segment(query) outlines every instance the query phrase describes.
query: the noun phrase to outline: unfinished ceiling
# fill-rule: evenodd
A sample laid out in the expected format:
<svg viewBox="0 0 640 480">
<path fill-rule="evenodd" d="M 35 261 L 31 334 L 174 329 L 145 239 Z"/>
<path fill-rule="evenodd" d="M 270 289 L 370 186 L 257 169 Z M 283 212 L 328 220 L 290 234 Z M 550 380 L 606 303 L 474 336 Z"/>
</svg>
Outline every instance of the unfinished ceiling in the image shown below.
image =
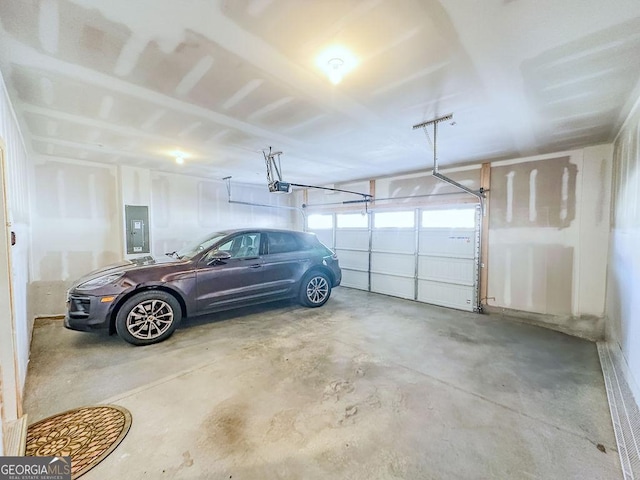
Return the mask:
<svg viewBox="0 0 640 480">
<path fill-rule="evenodd" d="M 424 133 L 410 129 L 413 125 L 453 111 L 455 124 L 440 127 L 438 147 L 441 166 L 551 152 L 611 141 L 640 89 L 640 3 L 636 0 L 372 0 L 365 1 L 333 0 L 2 0 L 0 7 L 0 66 L 29 150 L 36 160 L 62 158 L 142 167 L 256 183 L 266 182 L 262 149 L 272 146 L 281 151 L 286 181 L 322 184 L 429 168 L 432 153 Z M 358 63 L 336 86 L 331 83 L 316 60 L 329 48 L 338 45 L 353 53 Z M 185 164 L 174 163 L 174 151 L 184 152 Z"/>
</svg>

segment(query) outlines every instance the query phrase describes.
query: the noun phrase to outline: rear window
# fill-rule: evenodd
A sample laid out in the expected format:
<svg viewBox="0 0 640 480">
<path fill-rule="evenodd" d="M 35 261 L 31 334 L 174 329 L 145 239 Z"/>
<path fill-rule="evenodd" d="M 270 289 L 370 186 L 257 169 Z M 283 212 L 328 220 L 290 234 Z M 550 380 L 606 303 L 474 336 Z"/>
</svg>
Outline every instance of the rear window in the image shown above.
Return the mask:
<svg viewBox="0 0 640 480">
<path fill-rule="evenodd" d="M 268 234 L 268 254 L 274 254 L 290 252 L 300 250 L 300 245 L 293 234 L 282 232 L 272 232 Z"/>
<path fill-rule="evenodd" d="M 315 234 L 306 234 L 300 236 L 299 239 L 302 244 L 302 249 L 307 251 L 312 250 L 316 250 L 321 252 L 325 255 L 333 255 L 333 251 L 321 242 Z"/>
</svg>

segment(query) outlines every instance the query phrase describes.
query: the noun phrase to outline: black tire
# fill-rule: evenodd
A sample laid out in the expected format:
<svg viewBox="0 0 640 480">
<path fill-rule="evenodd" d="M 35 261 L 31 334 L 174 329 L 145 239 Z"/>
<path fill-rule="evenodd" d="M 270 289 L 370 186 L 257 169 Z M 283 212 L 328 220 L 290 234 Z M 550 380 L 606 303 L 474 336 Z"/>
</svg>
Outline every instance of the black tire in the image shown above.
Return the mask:
<svg viewBox="0 0 640 480">
<path fill-rule="evenodd" d="M 299 298 L 301 304 L 308 307 L 319 307 L 325 304 L 328 300 L 331 294 L 331 281 L 327 275 L 319 271 L 314 271 L 306 274 L 301 283 Z"/>
<path fill-rule="evenodd" d="M 122 306 L 118 312 L 115 324 L 118 335 L 126 341 L 136 346 L 145 345 L 161 342 L 171 336 L 181 321 L 182 313 L 179 302 L 173 295 L 162 291 L 154 290 L 139 293 L 128 299 Z"/>
</svg>

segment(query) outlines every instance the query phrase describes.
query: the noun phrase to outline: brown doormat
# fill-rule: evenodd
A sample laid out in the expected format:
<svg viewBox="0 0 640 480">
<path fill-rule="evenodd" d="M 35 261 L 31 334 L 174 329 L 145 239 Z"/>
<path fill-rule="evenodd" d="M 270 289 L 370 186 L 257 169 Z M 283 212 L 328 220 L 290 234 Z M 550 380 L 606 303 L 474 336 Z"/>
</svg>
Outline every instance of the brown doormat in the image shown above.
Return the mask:
<svg viewBox="0 0 640 480">
<path fill-rule="evenodd" d="M 72 460 L 71 472 L 74 479 L 79 477 L 88 471 L 109 455 L 125 437 L 129 430 L 131 423 L 131 415 L 129 411 L 121 407 L 112 405 L 99 405 L 70 410 L 41 420 L 29 426 L 27 432 L 26 456 L 71 456 Z"/>
</svg>

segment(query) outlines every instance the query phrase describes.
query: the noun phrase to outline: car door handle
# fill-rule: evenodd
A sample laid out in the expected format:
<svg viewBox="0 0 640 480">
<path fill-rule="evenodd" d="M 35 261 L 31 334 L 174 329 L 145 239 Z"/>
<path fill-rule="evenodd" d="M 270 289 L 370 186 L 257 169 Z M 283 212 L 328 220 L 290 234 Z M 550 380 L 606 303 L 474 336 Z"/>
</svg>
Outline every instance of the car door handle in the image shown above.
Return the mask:
<svg viewBox="0 0 640 480">
<path fill-rule="evenodd" d="M 251 268 L 260 268 L 261 266 L 261 264 L 254 264 L 249 267 Z"/>
</svg>

